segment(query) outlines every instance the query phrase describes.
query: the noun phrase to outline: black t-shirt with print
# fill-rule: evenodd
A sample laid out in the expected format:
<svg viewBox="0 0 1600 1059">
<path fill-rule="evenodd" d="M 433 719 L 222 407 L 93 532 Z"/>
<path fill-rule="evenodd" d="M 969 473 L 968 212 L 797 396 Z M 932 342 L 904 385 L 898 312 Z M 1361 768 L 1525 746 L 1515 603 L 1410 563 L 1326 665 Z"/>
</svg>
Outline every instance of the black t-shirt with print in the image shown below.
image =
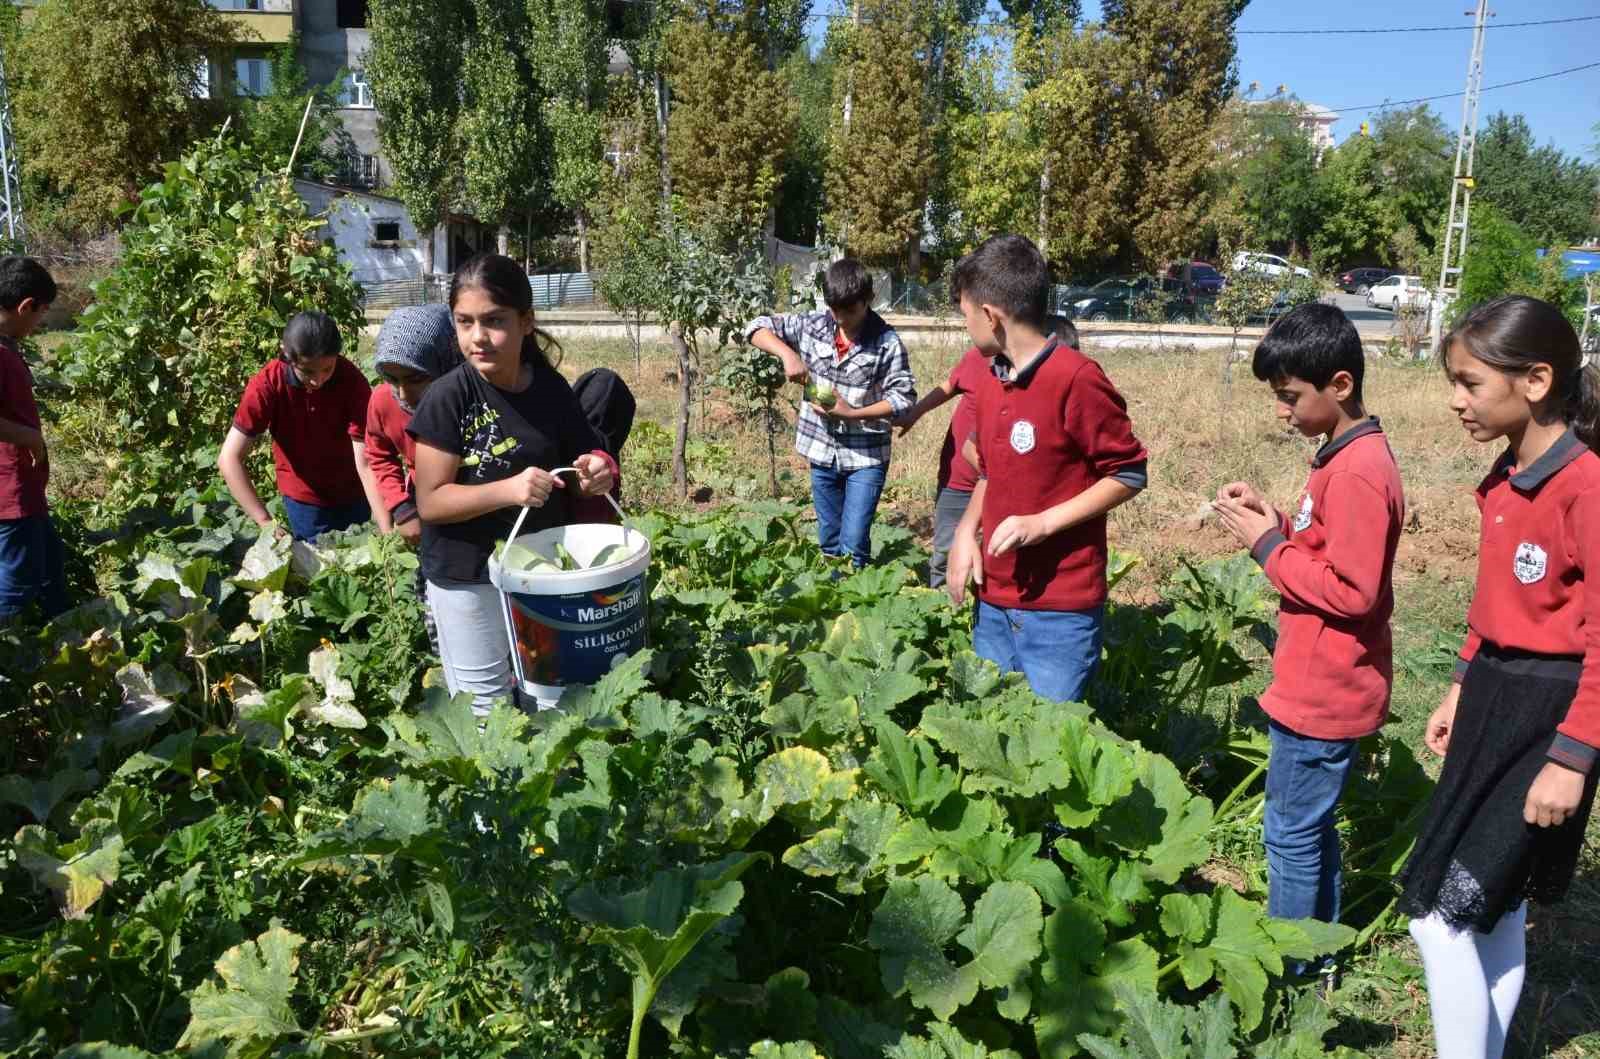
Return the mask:
<svg viewBox="0 0 1600 1059">
<path fill-rule="evenodd" d="M 465 485 L 481 485 L 509 478 L 532 466 L 549 470 L 572 465 L 576 457 L 605 447 L 586 418 L 568 382 L 556 370 L 541 362 L 535 366 L 532 383 L 516 394 L 489 384 L 470 363 L 456 368 L 428 387 L 406 431 L 419 441 L 462 457 L 455 481 Z M 496 542 L 508 538 L 521 509 L 510 507 L 469 520 L 450 524 L 422 523 L 421 570 L 430 581 L 487 582 L 487 560 Z M 523 534 L 570 522 L 576 481 L 574 475 L 562 475 L 565 488 L 554 491 L 544 507 L 532 509 L 524 521 Z"/>
</svg>

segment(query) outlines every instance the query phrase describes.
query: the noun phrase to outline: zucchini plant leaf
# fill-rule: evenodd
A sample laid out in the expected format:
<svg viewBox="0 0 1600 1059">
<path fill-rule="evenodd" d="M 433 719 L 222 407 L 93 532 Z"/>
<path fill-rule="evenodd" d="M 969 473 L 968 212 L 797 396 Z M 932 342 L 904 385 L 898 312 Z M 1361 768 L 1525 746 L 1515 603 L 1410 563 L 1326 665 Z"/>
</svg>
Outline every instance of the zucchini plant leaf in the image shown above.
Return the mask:
<svg viewBox="0 0 1600 1059">
<path fill-rule="evenodd" d="M 1094 1059 L 1165 1059 L 1180 1055 L 1201 1059 L 1235 1059 L 1238 1051 L 1230 1044 L 1235 1026 L 1226 996 L 1218 993 L 1192 1009 L 1161 1000 L 1154 992 L 1140 991 L 1125 980 L 1112 986 L 1117 1008 L 1124 1020 L 1116 1037 L 1084 1033 L 1078 1037 L 1078 1042 Z"/>
<path fill-rule="evenodd" d="M 945 1023 L 937 1023 L 925 1027 L 929 1037 L 903 1036 L 898 1042 L 883 1050 L 884 1059 L 1020 1059 L 1019 1054 L 1011 1049 L 991 1050 L 981 1043 L 969 1041 L 956 1028 Z"/>
<path fill-rule="evenodd" d="M 57 806 L 71 794 L 90 789 L 98 782 L 98 773 L 75 768 L 66 768 L 53 773 L 48 779 L 33 781 L 19 775 L 8 775 L 0 779 L 0 802 L 15 805 L 27 811 L 38 824 L 45 824 Z"/>
<path fill-rule="evenodd" d="M 77 840 L 60 844 L 49 831 L 38 825 L 26 825 L 15 835 L 14 848 L 18 863 L 40 884 L 54 895 L 64 918 L 74 920 L 87 918 L 89 909 L 119 877 L 124 838 L 113 821 L 99 818 L 87 820 Z"/>
<path fill-rule="evenodd" d="M 203 982 L 190 998 L 190 1021 L 178 1043 L 179 1049 L 216 1040 L 226 1041 L 229 1056 L 265 1053 L 266 1048 L 285 1036 L 304 1037 L 290 1003 L 298 961 L 297 950 L 306 940 L 275 922 L 266 932 L 229 949 L 216 961 L 215 968 L 223 983 Z"/>
<path fill-rule="evenodd" d="M 891 799 L 913 815 L 921 815 L 933 810 L 958 788 L 960 779 L 957 773 L 939 763 L 935 749 L 925 738 L 909 736 L 891 721 L 881 720 L 874 726 L 878 742 L 862 769 Z"/>
<path fill-rule="evenodd" d="M 867 880 L 887 868 L 886 856 L 893 836 L 903 819 L 898 808 L 889 803 L 863 799 L 853 799 L 845 803 L 834 826 L 821 829 L 803 842 L 789 848 L 782 857 L 784 864 L 811 877 L 835 877 L 835 887 L 842 893 L 861 894 Z"/>
</svg>

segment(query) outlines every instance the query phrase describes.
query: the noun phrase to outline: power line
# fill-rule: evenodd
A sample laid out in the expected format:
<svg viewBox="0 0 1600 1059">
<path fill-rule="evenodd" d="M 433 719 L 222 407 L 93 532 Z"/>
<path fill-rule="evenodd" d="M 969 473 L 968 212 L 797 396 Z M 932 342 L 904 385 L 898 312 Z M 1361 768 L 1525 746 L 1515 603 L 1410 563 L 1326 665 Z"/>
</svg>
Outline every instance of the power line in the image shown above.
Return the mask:
<svg viewBox="0 0 1600 1059">
<path fill-rule="evenodd" d="M 1386 101 L 1369 105 L 1326 108 L 1330 113 L 1347 113 L 1407 105 L 1465 96 L 1464 90 L 1450 93 L 1408 99 Z M 1483 86 L 1479 91 L 1485 91 L 1521 85 L 1554 78 L 1599 67 L 1600 62 L 1572 67 L 1537 76 Z"/>
<path fill-rule="evenodd" d="M 1236 30 L 1236 35 L 1365 35 L 1399 33 L 1421 33 L 1470 31 L 1474 29 L 1474 25 L 1454 25 L 1450 26 L 1433 26 L 1378 28 L 1285 29 L 1277 30 Z M 1600 20 L 1600 15 L 1593 15 L 1531 21 L 1487 24 L 1484 29 L 1515 28 L 1567 24 Z"/>
</svg>

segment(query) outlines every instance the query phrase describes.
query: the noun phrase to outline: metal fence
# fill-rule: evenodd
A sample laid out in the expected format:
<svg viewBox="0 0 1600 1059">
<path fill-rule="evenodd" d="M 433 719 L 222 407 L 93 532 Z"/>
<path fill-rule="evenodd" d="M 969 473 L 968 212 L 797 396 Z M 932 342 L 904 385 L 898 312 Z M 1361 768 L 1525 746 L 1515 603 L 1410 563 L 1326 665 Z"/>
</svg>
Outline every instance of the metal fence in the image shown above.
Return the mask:
<svg viewBox="0 0 1600 1059">
<path fill-rule="evenodd" d="M 364 310 L 385 310 L 410 305 L 444 302 L 448 297 L 450 277 L 447 273 L 403 279 L 361 281 Z M 528 279 L 535 309 L 550 309 L 566 307 L 590 307 L 599 303 L 592 277 L 589 273 L 532 274 Z"/>
</svg>

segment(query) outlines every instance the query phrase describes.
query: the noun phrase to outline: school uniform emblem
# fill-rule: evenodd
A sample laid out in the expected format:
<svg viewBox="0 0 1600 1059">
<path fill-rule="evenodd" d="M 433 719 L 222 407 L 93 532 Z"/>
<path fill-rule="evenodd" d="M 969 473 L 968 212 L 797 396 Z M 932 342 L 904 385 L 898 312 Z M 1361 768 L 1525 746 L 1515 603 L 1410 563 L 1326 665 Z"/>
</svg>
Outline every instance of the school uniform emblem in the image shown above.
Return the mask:
<svg viewBox="0 0 1600 1059">
<path fill-rule="evenodd" d="M 1026 420 L 1017 420 L 1012 427 L 1010 435 L 1010 445 L 1017 454 L 1025 454 L 1033 450 L 1036 444 L 1036 433 L 1033 424 Z"/>
<path fill-rule="evenodd" d="M 1303 498 L 1299 509 L 1292 521 L 1292 526 L 1295 532 L 1303 532 L 1311 525 L 1313 512 L 1313 498 L 1308 494 Z"/>
<path fill-rule="evenodd" d="M 1530 542 L 1522 542 L 1516 550 L 1513 561 L 1513 571 L 1519 582 L 1528 585 L 1538 582 L 1545 576 L 1547 569 L 1547 554 L 1544 549 Z"/>
</svg>

